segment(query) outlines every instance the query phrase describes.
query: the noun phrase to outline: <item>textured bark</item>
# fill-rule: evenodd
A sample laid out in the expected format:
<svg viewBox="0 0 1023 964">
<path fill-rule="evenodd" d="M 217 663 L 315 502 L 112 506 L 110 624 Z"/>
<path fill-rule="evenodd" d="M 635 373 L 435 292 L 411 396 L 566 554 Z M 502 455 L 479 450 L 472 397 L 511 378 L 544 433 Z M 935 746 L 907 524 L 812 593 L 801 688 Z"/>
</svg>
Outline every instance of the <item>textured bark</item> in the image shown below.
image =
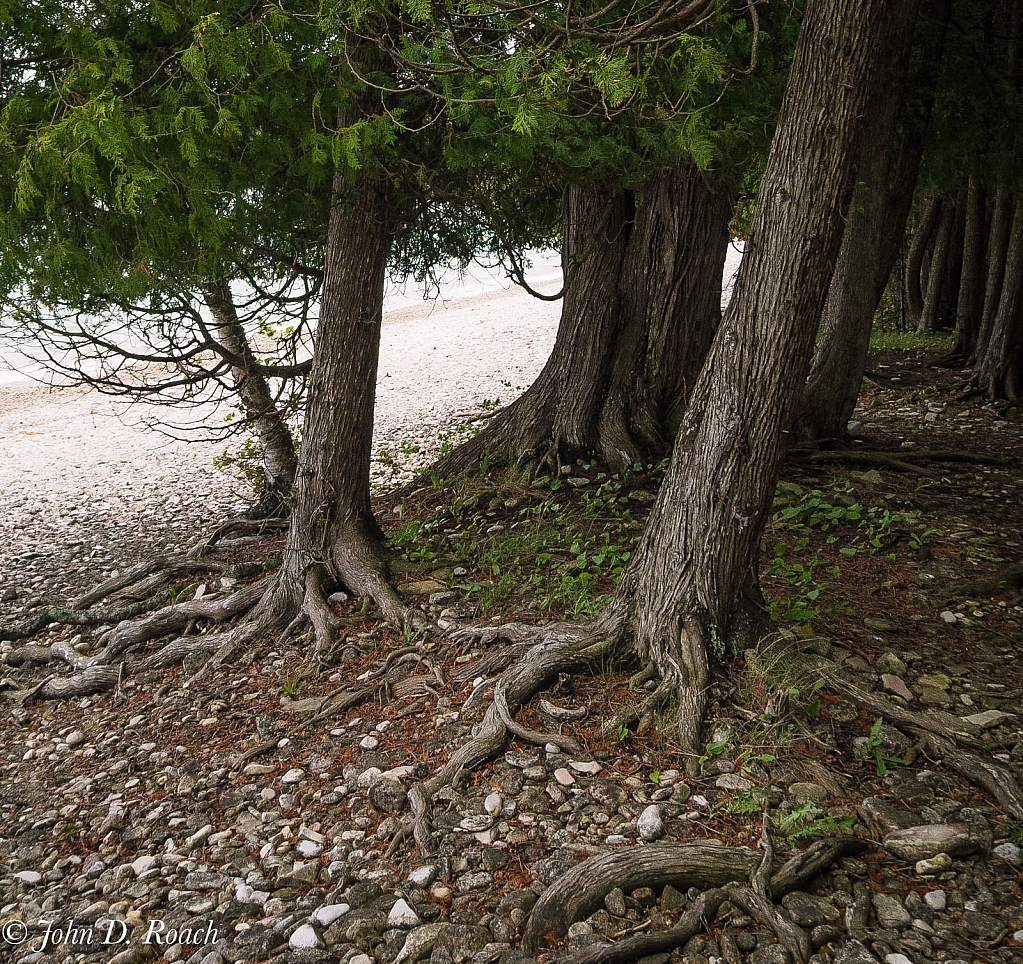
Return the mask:
<svg viewBox="0 0 1023 964">
<path fill-rule="evenodd" d="M 891 37 L 891 54 L 884 71 L 878 74 L 878 83 L 860 138 L 858 150 L 858 185 L 850 206 L 804 398 L 797 435 L 806 440 L 843 439 L 855 407 L 866 366 L 873 320 L 900 251 L 922 155 L 923 139 L 899 128 L 906 123 L 903 111 L 913 24 L 908 20 Z"/>
<path fill-rule="evenodd" d="M 1013 213 L 998 307 L 993 320 L 992 328 L 983 353 L 978 359 L 974 376 L 976 385 L 987 393 L 992 400 L 1004 399 L 1017 402 L 1023 393 L 1023 196 L 1015 194 L 1012 201 Z"/>
<path fill-rule="evenodd" d="M 385 274 L 393 230 L 391 206 L 386 183 L 368 179 L 356 189 L 348 188 L 340 171 L 334 181 L 335 196 L 328 229 L 322 309 L 320 314 L 290 526 L 283 562 L 275 584 L 260 607 L 257 622 L 279 625 L 301 613 L 314 625 L 318 651 L 333 633 L 333 618 L 323 591 L 341 583 L 356 595 L 373 597 L 387 619 L 402 626 L 410 614 L 388 581 L 382 549 L 383 538 L 371 510 L 369 478 L 376 381 Z"/>
<path fill-rule="evenodd" d="M 962 265 L 956 311 L 956 334 L 952 354 L 953 358 L 965 359 L 969 357 L 977 341 L 981 320 L 983 288 L 985 208 L 984 189 L 975 177 L 970 177 L 965 210 Z"/>
<path fill-rule="evenodd" d="M 727 246 L 731 202 L 709 191 L 697 169 L 687 166 L 655 174 L 638 193 L 571 188 L 566 193 L 564 236 L 565 299 L 555 347 L 541 374 L 524 394 L 499 412 L 481 433 L 435 463 L 428 473 L 450 478 L 487 459 L 491 466 L 514 460 L 555 469 L 579 455 L 597 455 L 614 470 L 665 452 L 678 427 L 689 390 L 720 320 L 720 286 Z"/>
<path fill-rule="evenodd" d="M 909 326 L 914 329 L 918 327 L 924 308 L 923 272 L 926 253 L 941 213 L 941 205 L 939 201 L 930 197 L 925 203 L 923 210 L 915 226 L 913 238 L 906 261 L 905 293 L 906 319 Z"/>
<path fill-rule="evenodd" d="M 688 398 L 720 321 L 721 286 L 732 206 L 728 197 L 711 193 L 698 170 L 689 164 L 655 174 L 645 183 L 637 199 L 635 220 L 629 239 L 620 284 L 621 308 L 624 320 L 600 423 L 600 450 L 606 462 L 616 470 L 667 450 L 681 423 Z"/>
<path fill-rule="evenodd" d="M 920 317 L 916 327 L 919 332 L 933 331 L 942 326 L 944 320 L 941 316 L 942 298 L 947 282 L 953 231 L 956 218 L 956 205 L 950 201 L 942 206 L 942 212 L 935 236 L 934 248 L 929 267 L 926 292 Z"/>
<path fill-rule="evenodd" d="M 757 549 L 802 391 L 841 236 L 841 215 L 848 197 L 859 124 L 869 97 L 869 75 L 882 68 L 889 33 L 915 14 L 914 0 L 812 0 L 807 8 L 736 289 L 679 434 L 672 461 L 644 533 L 608 612 L 627 610 L 640 658 L 654 661 L 663 677 L 676 683 L 679 696 L 679 734 L 690 770 L 695 766 L 709 675 L 709 651 L 722 654 L 728 641 L 744 645 L 760 625 Z"/>
<path fill-rule="evenodd" d="M 228 284 L 222 278 L 205 286 L 203 296 L 212 315 L 217 340 L 230 352 L 243 360 L 245 366 L 232 368 L 232 378 L 247 421 L 251 426 L 260 444 L 262 452 L 263 482 L 254 516 L 265 517 L 282 513 L 287 507 L 295 477 L 297 460 L 293 438 L 274 401 L 273 395 L 265 377 L 257 371 L 257 363 L 240 320 Z"/>
<path fill-rule="evenodd" d="M 985 354 L 998 311 L 1008 254 L 1013 211 L 1012 194 L 1004 187 L 1000 187 L 996 192 L 987 244 L 987 267 L 980 327 L 970 364 L 976 365 Z"/>
</svg>

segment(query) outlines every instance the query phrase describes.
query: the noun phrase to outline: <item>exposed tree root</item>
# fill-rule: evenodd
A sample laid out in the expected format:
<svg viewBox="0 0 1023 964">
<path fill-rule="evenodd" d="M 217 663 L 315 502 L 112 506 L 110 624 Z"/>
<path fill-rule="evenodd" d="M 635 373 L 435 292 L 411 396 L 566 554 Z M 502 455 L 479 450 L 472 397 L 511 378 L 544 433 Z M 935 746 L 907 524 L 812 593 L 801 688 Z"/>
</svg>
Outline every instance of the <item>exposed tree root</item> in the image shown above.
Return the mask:
<svg viewBox="0 0 1023 964">
<path fill-rule="evenodd" d="M 771 865 L 770 853 L 761 857 L 755 851 L 714 841 L 695 841 L 684 843 L 661 843 L 625 848 L 597 856 L 578 864 L 548 887 L 533 909 L 523 934 L 522 948 L 534 955 L 546 934 L 564 936 L 572 923 L 593 913 L 615 886 L 628 891 L 644 885 L 658 890 L 669 884 L 681 889 L 692 887 L 720 887 L 735 882 L 753 880 L 759 868 L 763 867 L 762 901 L 770 902 L 801 886 L 844 855 L 860 852 L 867 847 L 865 841 L 852 837 L 838 837 L 818 841 L 791 859 L 767 880 Z M 651 940 L 663 938 L 672 931 L 650 936 Z M 727 899 L 740 892 L 730 888 Z M 605 960 L 623 960 L 627 958 L 610 957 Z"/>
<path fill-rule="evenodd" d="M 592 945 L 569 957 L 566 964 L 627 964 L 656 953 L 669 952 L 684 945 L 705 927 L 728 897 L 724 889 L 716 888 L 705 892 L 689 905 L 676 925 L 666 931 L 633 937 L 613 944 Z"/>
<path fill-rule="evenodd" d="M 22 620 L 0 627 L 0 641 L 15 641 L 33 636 L 48 625 L 53 622 L 75 626 L 89 626 L 120 622 L 132 619 L 161 605 L 168 597 L 168 592 L 160 592 L 147 599 L 104 609 L 93 609 L 81 611 L 59 607 L 47 607 L 34 613 Z"/>
<path fill-rule="evenodd" d="M 941 758 L 944 764 L 972 783 L 990 792 L 1012 818 L 1023 821 L 1023 789 L 1009 769 L 975 754 L 957 749 L 952 741 L 979 749 L 989 749 L 988 745 L 971 733 L 957 728 L 948 720 L 939 720 L 924 714 L 907 710 L 874 693 L 868 693 L 845 678 L 835 664 L 826 660 L 818 660 L 815 664 L 830 685 L 913 736 L 922 737 Z"/>
<path fill-rule="evenodd" d="M 1017 821 L 1023 821 L 1023 791 L 1009 769 L 979 756 L 956 749 L 950 741 L 936 734 L 927 734 L 926 739 L 943 764 L 953 770 L 973 784 L 984 788 L 995 798 L 1010 817 Z"/>
<path fill-rule="evenodd" d="M 95 665 L 87 668 L 69 677 L 51 677 L 35 693 L 36 698 L 47 699 L 66 699 L 97 694 L 112 689 L 117 685 L 121 675 L 120 666 Z"/>
<path fill-rule="evenodd" d="M 494 698 L 483 719 L 473 730 L 473 738 L 452 754 L 445 765 L 431 778 L 408 791 L 412 814 L 404 827 L 391 841 L 389 852 L 393 854 L 411 832 L 423 856 L 432 851 L 429 816 L 433 795 L 457 778 L 460 773 L 470 770 L 498 753 L 504 745 L 509 731 L 507 720 L 520 732 L 526 729 L 514 722 L 512 714 L 538 691 L 556 679 L 559 673 L 570 672 L 585 666 L 597 667 L 612 654 L 623 638 L 619 627 L 596 624 L 592 626 L 561 625 L 554 627 L 502 627 L 505 635 L 521 641 L 521 635 L 542 635 L 519 662 L 506 669 L 495 683 Z M 580 750 L 576 743 L 556 734 L 541 734 L 525 731 L 535 738 Z M 471 631 L 453 635 L 457 638 L 482 638 L 482 633 Z"/>
</svg>

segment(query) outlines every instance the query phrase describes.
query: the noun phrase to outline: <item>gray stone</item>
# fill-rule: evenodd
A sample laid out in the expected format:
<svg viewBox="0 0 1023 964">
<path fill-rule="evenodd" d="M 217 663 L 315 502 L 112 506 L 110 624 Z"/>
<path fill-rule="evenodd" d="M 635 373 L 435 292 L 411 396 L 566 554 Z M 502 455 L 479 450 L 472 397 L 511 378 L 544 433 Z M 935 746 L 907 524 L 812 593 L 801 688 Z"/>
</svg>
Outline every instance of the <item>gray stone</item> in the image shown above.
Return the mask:
<svg viewBox="0 0 1023 964">
<path fill-rule="evenodd" d="M 762 944 L 753 952 L 749 959 L 750 964 L 791 964 L 792 958 L 791 954 L 786 948 L 779 944 Z"/>
<path fill-rule="evenodd" d="M 885 836 L 881 844 L 884 849 L 895 857 L 908 861 L 917 861 L 931 858 L 940 853 L 945 853 L 952 857 L 960 857 L 967 856 L 982 848 L 982 843 L 973 832 L 969 824 L 961 823 L 924 825 L 894 831 Z"/>
<path fill-rule="evenodd" d="M 621 888 L 616 887 L 607 894 L 604 899 L 604 903 L 605 907 L 610 914 L 615 917 L 624 917 L 627 911 L 627 907 L 624 894 Z"/>
<path fill-rule="evenodd" d="M 407 792 L 398 781 L 387 778 L 376 779 L 370 786 L 368 794 L 370 801 L 377 810 L 397 815 L 401 813 L 406 809 L 408 802 Z"/>
<path fill-rule="evenodd" d="M 858 940 L 850 940 L 839 947 L 834 958 L 834 964 L 880 964 L 879 959 L 863 944 Z"/>
<path fill-rule="evenodd" d="M 788 787 L 787 795 L 792 802 L 801 803 L 807 802 L 814 803 L 822 803 L 831 798 L 832 794 L 826 789 L 818 784 L 806 782 L 795 782 Z"/>
<path fill-rule="evenodd" d="M 992 709 L 977 713 L 964 718 L 967 723 L 983 728 L 988 728 L 993 727 L 1005 722 L 1009 719 L 1009 714 L 997 710 Z"/>
<path fill-rule="evenodd" d="M 801 926 L 811 928 L 818 925 L 830 923 L 838 916 L 838 911 L 830 901 L 799 891 L 793 891 L 783 897 L 782 904 L 792 917 L 795 922 Z"/>
<path fill-rule="evenodd" d="M 744 792 L 752 789 L 754 784 L 751 780 L 734 773 L 727 773 L 719 776 L 715 782 L 716 787 L 727 790 L 732 791 Z"/>
<path fill-rule="evenodd" d="M 872 906 L 879 922 L 884 927 L 902 929 L 909 926 L 911 922 L 911 916 L 906 910 L 899 899 L 893 895 L 884 893 L 875 893 L 872 898 Z"/>
<path fill-rule="evenodd" d="M 281 783 L 285 785 L 292 785 L 301 782 L 304 778 L 305 774 L 303 769 L 299 768 L 291 768 L 281 778 Z"/>
<path fill-rule="evenodd" d="M 1020 847 L 1010 842 L 1004 842 L 994 847 L 993 854 L 1015 867 L 1023 866 L 1023 857 L 1021 853 Z"/>
<path fill-rule="evenodd" d="M 899 676 L 887 673 L 883 673 L 880 677 L 882 687 L 886 690 L 899 696 L 908 702 L 913 701 L 913 695 L 904 681 Z"/>
<path fill-rule="evenodd" d="M 554 777 L 558 784 L 564 787 L 572 786 L 576 780 L 569 769 L 562 767 L 554 770 Z"/>
<path fill-rule="evenodd" d="M 641 838 L 648 842 L 657 840 L 664 835 L 665 829 L 660 809 L 657 805 L 651 804 L 644 809 L 637 820 L 637 829 Z"/>
<path fill-rule="evenodd" d="M 926 893 L 923 898 L 926 905 L 932 910 L 938 912 L 945 910 L 947 901 L 947 897 L 945 891 L 941 890 L 935 890 Z"/>
<path fill-rule="evenodd" d="M 947 853 L 940 853 L 929 859 L 917 861 L 915 868 L 917 874 L 924 876 L 934 876 L 951 868 L 953 864 L 952 858 Z"/>
</svg>

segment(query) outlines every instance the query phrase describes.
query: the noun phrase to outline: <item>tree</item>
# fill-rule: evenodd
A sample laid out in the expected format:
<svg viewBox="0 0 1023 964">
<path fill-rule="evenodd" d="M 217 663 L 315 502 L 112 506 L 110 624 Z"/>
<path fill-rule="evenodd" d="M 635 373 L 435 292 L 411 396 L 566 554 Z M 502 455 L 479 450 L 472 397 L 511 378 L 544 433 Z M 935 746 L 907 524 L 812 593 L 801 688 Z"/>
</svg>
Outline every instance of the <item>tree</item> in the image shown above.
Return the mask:
<svg viewBox="0 0 1023 964">
<path fill-rule="evenodd" d="M 0 286 L 5 324 L 63 376 L 110 393 L 186 406 L 230 398 L 242 416 L 221 424 L 178 427 L 217 436 L 253 430 L 263 454 L 260 515 L 283 510 L 294 474 L 295 454 L 286 421 L 299 403 L 308 366 L 297 358 L 315 300 L 327 211 L 322 199 L 310 191 L 324 163 L 293 147 L 313 120 L 295 114 L 290 96 L 310 100 L 326 81 L 323 65 L 309 56 L 310 27 L 276 17 L 271 29 L 290 36 L 289 51 L 267 39 L 243 7 L 177 9 L 169 5 L 143 14 L 104 5 L 80 9 L 42 3 L 23 10 L 6 3 L 2 22 L 5 63 L 0 131 L 7 171 L 0 224 L 6 246 Z M 259 334 L 261 352 L 249 339 Z"/>
<path fill-rule="evenodd" d="M 755 643 L 765 624 L 757 567 L 761 535 L 802 393 L 819 320 L 841 238 L 842 217 L 852 185 L 856 140 L 871 88 L 870 77 L 882 67 L 891 36 L 916 17 L 916 0 L 811 0 L 806 11 L 734 294 L 695 387 L 665 477 L 642 536 L 613 599 L 595 625 L 503 630 L 511 638 L 524 635 L 543 642 L 495 685 L 495 704 L 473 742 L 425 785 L 414 806 L 419 812 L 441 781 L 501 743 L 513 709 L 555 672 L 591 664 L 627 644 L 653 668 L 674 694 L 679 713 L 679 736 L 690 772 L 696 768 L 712 658 Z"/>
<path fill-rule="evenodd" d="M 755 7 L 707 19 L 703 4 L 684 8 L 694 22 L 663 22 L 671 57 L 660 48 L 605 39 L 600 73 L 593 69 L 595 52 L 584 25 L 610 12 L 611 21 L 621 14 L 616 5 L 588 16 L 574 8 L 568 16 L 584 16 L 579 30 L 545 19 L 537 7 L 517 8 L 501 21 L 516 37 L 513 56 L 504 48 L 463 49 L 462 63 L 451 65 L 475 97 L 481 80 L 508 69 L 508 63 L 537 56 L 542 64 L 554 43 L 560 59 L 535 82 L 561 110 L 553 117 L 541 105 L 520 122 L 553 158 L 550 178 L 564 184 L 561 234 L 564 280 L 562 317 L 554 350 L 540 375 L 523 395 L 497 413 L 483 431 L 434 463 L 421 477 L 452 477 L 484 461 L 492 467 L 511 460 L 534 471 L 557 470 L 578 456 L 596 456 L 615 470 L 665 454 L 676 432 L 690 391 L 720 319 L 720 285 L 736 191 L 755 182 L 778 101 L 792 35 L 791 13 L 772 8 L 763 25 Z M 433 82 L 430 57 L 412 62 L 406 54 L 400 66 L 417 72 L 425 89 Z M 593 70 L 592 84 L 564 86 L 563 78 Z"/>
<path fill-rule="evenodd" d="M 860 134 L 857 163 L 857 185 L 846 216 L 846 222 L 796 430 L 797 437 L 804 442 L 845 438 L 866 368 L 872 322 L 899 255 L 923 153 L 926 128 L 932 109 L 935 77 L 939 70 L 950 4 L 938 0 L 917 23 L 915 39 L 912 22 L 904 22 L 890 37 L 891 48 L 883 69 L 876 74 L 869 110 Z"/>
</svg>

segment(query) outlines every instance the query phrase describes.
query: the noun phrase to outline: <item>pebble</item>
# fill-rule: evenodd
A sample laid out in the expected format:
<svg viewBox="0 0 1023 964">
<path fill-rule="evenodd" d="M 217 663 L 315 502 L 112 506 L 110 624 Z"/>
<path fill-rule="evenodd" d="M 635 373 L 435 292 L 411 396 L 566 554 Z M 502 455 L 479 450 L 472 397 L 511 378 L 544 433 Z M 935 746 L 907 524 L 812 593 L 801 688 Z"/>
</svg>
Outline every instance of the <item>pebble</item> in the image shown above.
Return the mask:
<svg viewBox="0 0 1023 964">
<path fill-rule="evenodd" d="M 322 943 L 313 927 L 309 924 L 303 924 L 296 929 L 291 935 L 289 939 L 290 946 L 297 949 L 309 949 L 321 947 Z"/>
<path fill-rule="evenodd" d="M 1019 846 L 1010 842 L 1004 842 L 994 847 L 993 854 L 1015 867 L 1023 866 L 1023 857 Z"/>
<path fill-rule="evenodd" d="M 641 838 L 645 841 L 652 842 L 664 835 L 665 828 L 661 813 L 660 807 L 655 804 L 651 804 L 644 809 L 637 820 L 637 829 Z"/>
<path fill-rule="evenodd" d="M 407 902 L 404 898 L 399 898 L 392 907 L 387 918 L 387 926 L 393 928 L 410 928 L 418 926 L 422 923 L 420 918 Z"/>
<path fill-rule="evenodd" d="M 941 890 L 935 890 L 926 893 L 923 899 L 927 906 L 931 909 L 939 912 L 945 910 L 947 898 L 945 891 Z"/>
<path fill-rule="evenodd" d="M 294 768 L 288 770 L 281 778 L 281 783 L 285 785 L 293 785 L 302 782 L 306 772 L 300 768 Z"/>
<path fill-rule="evenodd" d="M 576 781 L 571 772 L 567 768 L 561 767 L 554 770 L 554 777 L 558 784 L 564 787 L 568 787 L 574 785 Z"/>
</svg>

